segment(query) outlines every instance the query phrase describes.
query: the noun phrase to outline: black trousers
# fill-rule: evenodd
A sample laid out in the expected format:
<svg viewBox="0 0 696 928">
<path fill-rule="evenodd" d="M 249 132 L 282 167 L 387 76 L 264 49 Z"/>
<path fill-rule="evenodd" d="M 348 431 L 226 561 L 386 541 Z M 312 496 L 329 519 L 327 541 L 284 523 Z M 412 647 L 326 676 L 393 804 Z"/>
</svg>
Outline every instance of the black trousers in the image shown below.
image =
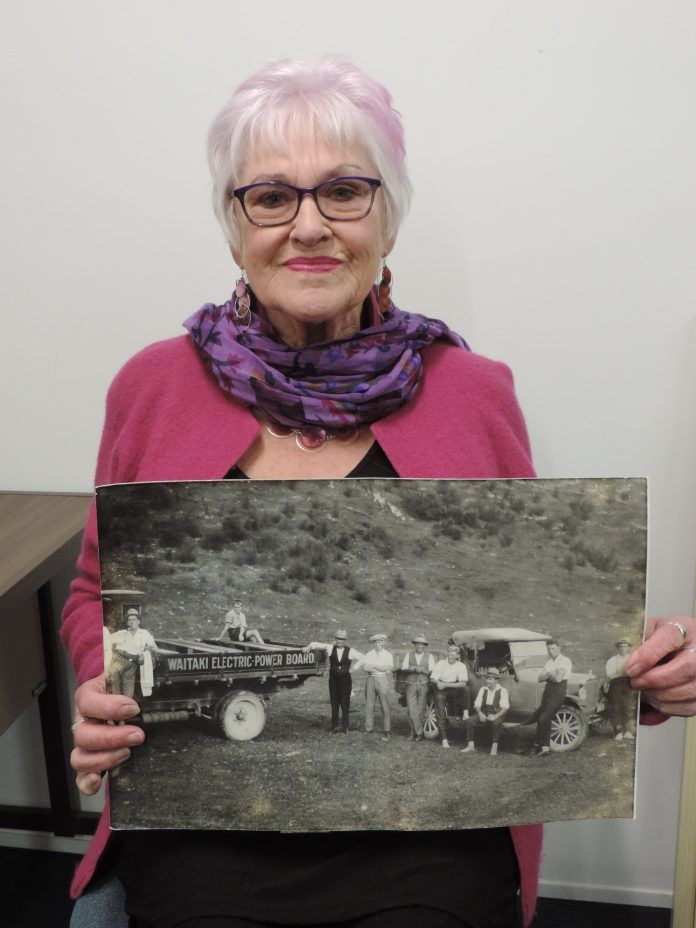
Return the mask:
<svg viewBox="0 0 696 928">
<path fill-rule="evenodd" d="M 630 684 L 629 677 L 620 677 L 611 680 L 609 684 L 608 703 L 614 734 L 622 733 L 631 729 L 635 715 L 634 704 L 634 691 Z"/>
<path fill-rule="evenodd" d="M 409 906 L 401 908 L 386 910 L 346 922 L 332 923 L 330 928 L 468 928 L 468 925 L 447 912 L 418 906 Z M 178 928 L 275 928 L 268 923 L 253 922 L 242 919 L 217 917 L 195 919 L 182 922 Z M 318 924 L 311 928 L 328 928 L 330 927 Z"/>
<path fill-rule="evenodd" d="M 344 732 L 348 732 L 349 724 L 350 701 L 352 688 L 352 678 L 350 672 L 331 671 L 329 675 L 329 691 L 331 707 L 331 729 L 339 728 L 339 708 L 342 716 L 342 727 Z"/>
<path fill-rule="evenodd" d="M 563 703 L 567 693 L 567 681 L 560 682 L 548 681 L 545 687 L 540 705 L 528 720 L 526 724 L 537 723 L 536 741 L 537 745 L 548 747 L 550 743 L 551 723 L 554 716 Z"/>
</svg>

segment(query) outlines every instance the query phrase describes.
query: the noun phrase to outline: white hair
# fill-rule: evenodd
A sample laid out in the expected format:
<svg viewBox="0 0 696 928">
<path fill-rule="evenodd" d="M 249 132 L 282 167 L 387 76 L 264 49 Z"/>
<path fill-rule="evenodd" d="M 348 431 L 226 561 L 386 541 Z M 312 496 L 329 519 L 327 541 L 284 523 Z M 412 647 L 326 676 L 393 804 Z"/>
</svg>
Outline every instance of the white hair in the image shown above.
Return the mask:
<svg viewBox="0 0 696 928">
<path fill-rule="evenodd" d="M 238 247 L 240 238 L 236 215 L 232 205 L 232 191 L 237 185 L 242 168 L 255 149 L 266 147 L 281 154 L 288 154 L 288 140 L 300 133 L 337 147 L 360 146 L 371 160 L 383 183 L 388 236 L 395 234 L 408 209 L 412 188 L 406 170 L 403 124 L 387 89 L 343 57 L 327 55 L 307 62 L 285 59 L 270 64 L 241 84 L 212 122 L 208 137 L 208 160 L 213 182 L 213 207 L 228 242 L 234 248 Z"/>
</svg>

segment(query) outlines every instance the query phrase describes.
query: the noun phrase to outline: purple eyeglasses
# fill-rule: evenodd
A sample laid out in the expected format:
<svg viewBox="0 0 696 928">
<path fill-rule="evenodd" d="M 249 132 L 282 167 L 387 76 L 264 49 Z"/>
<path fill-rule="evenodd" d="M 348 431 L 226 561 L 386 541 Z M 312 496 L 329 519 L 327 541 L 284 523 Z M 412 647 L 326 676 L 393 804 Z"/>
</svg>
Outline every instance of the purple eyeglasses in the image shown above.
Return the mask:
<svg viewBox="0 0 696 928">
<path fill-rule="evenodd" d="M 298 214 L 302 198 L 306 195 L 311 195 L 319 211 L 324 218 L 335 221 L 353 221 L 361 219 L 368 215 L 372 209 L 377 189 L 383 184 L 380 179 L 356 176 L 345 176 L 330 179 L 310 188 L 303 188 L 280 182 L 271 181 L 257 183 L 234 189 L 231 195 L 237 198 L 248 221 L 257 226 L 265 227 L 281 225 L 292 222 Z"/>
</svg>

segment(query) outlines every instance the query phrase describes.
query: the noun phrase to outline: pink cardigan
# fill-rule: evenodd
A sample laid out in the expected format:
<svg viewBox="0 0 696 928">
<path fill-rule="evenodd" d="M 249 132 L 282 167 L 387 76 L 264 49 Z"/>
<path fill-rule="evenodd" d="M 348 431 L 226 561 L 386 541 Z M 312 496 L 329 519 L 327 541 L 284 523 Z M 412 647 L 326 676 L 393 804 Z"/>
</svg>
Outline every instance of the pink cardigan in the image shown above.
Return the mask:
<svg viewBox="0 0 696 928">
<path fill-rule="evenodd" d="M 187 335 L 150 345 L 127 362 L 116 377 L 107 396 L 106 416 L 96 471 L 96 485 L 117 482 L 220 479 L 240 459 L 258 435 L 258 425 L 251 412 L 225 395 L 207 372 Z M 511 371 L 504 365 L 437 341 L 424 351 L 424 377 L 417 395 L 403 409 L 372 425 L 371 430 L 401 477 L 459 478 L 534 477 L 525 424 L 514 394 Z M 75 581 L 63 614 L 62 635 L 81 683 L 103 672 L 102 621 L 94 504 L 88 518 L 79 562 L 80 577 Z M 541 825 L 512 826 L 511 833 L 520 868 L 523 916 L 526 925 L 534 915 L 542 837 Z M 70 890 L 74 899 L 86 888 L 109 837 L 108 805 L 86 854 L 78 866 Z"/>
</svg>

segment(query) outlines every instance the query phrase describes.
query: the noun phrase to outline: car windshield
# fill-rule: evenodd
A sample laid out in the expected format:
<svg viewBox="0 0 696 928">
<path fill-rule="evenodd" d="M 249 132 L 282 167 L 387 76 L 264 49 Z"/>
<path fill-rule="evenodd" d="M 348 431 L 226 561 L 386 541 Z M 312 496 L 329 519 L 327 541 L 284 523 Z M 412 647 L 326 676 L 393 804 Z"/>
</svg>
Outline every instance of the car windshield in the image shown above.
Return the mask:
<svg viewBox="0 0 696 928">
<path fill-rule="evenodd" d="M 534 641 L 518 641 L 510 643 L 510 649 L 516 666 L 522 666 L 531 667 L 542 666 L 548 659 L 548 655 L 545 640 L 536 640 Z"/>
</svg>

